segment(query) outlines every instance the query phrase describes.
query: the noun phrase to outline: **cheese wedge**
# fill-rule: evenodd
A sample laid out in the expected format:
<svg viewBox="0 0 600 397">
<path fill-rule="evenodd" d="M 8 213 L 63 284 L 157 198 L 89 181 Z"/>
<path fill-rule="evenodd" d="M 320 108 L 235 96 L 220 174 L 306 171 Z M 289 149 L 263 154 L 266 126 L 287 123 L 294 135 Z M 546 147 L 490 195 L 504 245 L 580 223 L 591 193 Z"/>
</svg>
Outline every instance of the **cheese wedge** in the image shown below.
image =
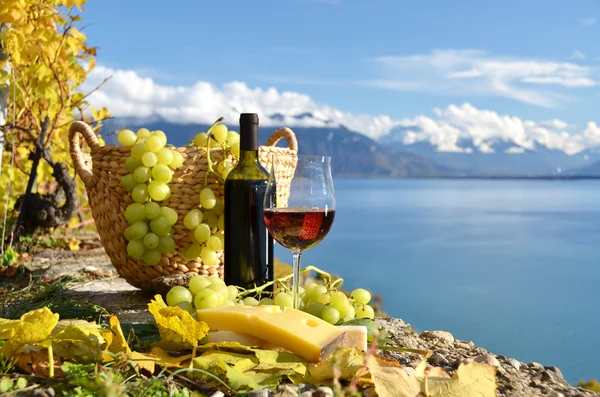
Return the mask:
<svg viewBox="0 0 600 397">
<path fill-rule="evenodd" d="M 197 320 L 205 322 L 211 330 L 223 330 L 244 333 L 265 340 L 290 351 L 312 362 L 317 362 L 325 358 L 343 341 L 345 332 L 316 317 L 298 310 L 271 305 L 254 307 L 236 306 L 229 306 L 197 310 Z"/>
<path fill-rule="evenodd" d="M 236 342 L 249 347 L 256 347 L 262 349 L 283 351 L 284 349 L 266 340 L 243 333 L 231 331 L 220 330 L 209 330 L 207 340 L 209 343 L 228 342 Z M 367 328 L 364 326 L 336 326 L 344 332 L 344 337 L 338 348 L 357 348 L 365 352 L 368 346 L 367 337 Z"/>
</svg>

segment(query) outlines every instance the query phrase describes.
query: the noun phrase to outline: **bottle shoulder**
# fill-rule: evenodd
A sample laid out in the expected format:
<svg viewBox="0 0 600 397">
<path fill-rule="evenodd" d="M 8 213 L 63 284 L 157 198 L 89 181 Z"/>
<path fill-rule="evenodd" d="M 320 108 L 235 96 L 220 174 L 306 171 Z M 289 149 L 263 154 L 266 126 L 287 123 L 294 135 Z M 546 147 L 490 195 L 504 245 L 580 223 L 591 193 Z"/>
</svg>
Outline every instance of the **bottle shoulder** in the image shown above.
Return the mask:
<svg viewBox="0 0 600 397">
<path fill-rule="evenodd" d="M 267 180 L 269 177 L 269 173 L 258 162 L 253 164 L 241 163 L 239 164 L 231 170 L 226 180 L 238 180 L 242 179 L 249 180 Z"/>
</svg>

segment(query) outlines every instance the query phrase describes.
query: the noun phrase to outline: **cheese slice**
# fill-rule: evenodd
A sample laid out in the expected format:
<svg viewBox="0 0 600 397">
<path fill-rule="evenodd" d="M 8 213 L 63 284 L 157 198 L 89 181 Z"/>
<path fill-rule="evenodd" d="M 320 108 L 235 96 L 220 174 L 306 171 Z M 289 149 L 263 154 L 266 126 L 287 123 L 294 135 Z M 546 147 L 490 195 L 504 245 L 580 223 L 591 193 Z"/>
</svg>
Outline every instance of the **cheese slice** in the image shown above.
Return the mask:
<svg viewBox="0 0 600 397">
<path fill-rule="evenodd" d="M 316 317 L 298 310 L 271 305 L 253 307 L 237 306 L 229 306 L 197 310 L 197 320 L 205 322 L 211 330 L 223 330 L 241 333 L 263 339 L 292 352 L 312 362 L 317 362 L 325 358 L 343 341 L 345 332 Z"/>
</svg>

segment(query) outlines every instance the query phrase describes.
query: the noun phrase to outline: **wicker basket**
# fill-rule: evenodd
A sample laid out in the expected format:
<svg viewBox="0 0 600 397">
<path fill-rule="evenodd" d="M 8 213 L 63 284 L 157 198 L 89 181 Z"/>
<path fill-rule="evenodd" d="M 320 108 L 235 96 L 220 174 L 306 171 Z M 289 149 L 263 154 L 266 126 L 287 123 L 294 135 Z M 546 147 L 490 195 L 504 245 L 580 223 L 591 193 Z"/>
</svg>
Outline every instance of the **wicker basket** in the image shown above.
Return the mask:
<svg viewBox="0 0 600 397">
<path fill-rule="evenodd" d="M 176 210 L 179 214 L 178 221 L 173 227 L 173 237 L 176 243 L 175 251 L 167 255 L 163 255 L 160 262 L 154 266 L 145 265 L 143 261 L 130 258 L 126 251 L 127 242 L 123 234 L 128 225 L 124 216 L 124 211 L 133 201 L 129 193 L 120 186 L 120 178 L 126 174 L 125 163 L 130 154 L 130 148 L 115 145 L 99 146 L 95 133 L 85 122 L 77 121 L 71 125 L 69 133 L 70 152 L 76 172 L 84 182 L 93 217 L 102 243 L 116 270 L 129 284 L 142 289 L 152 289 L 151 282 L 154 278 L 165 275 L 191 273 L 223 277 L 223 256 L 221 252 L 218 265 L 210 267 L 203 264 L 200 258 L 191 261 L 184 258 L 183 253 L 186 247 L 192 243 L 189 232 L 183 225 L 183 218 L 187 212 L 199 205 L 199 193 L 203 185 L 208 166 L 205 148 L 177 148 L 182 154 L 185 160 L 183 166 L 174 172 L 173 178 L 169 185 L 172 193 L 170 198 L 160 203 Z M 281 128 L 273 133 L 264 146 L 259 147 L 260 163 L 270 172 L 272 154 L 282 154 L 288 156 L 287 166 L 277 170 L 278 199 L 286 201 L 290 183 L 297 163 L 297 141 L 293 132 L 288 128 Z M 209 185 L 220 199 L 223 195 L 223 183 L 213 176 L 208 176 Z M 220 149 L 211 149 L 211 157 L 218 162 L 223 159 L 224 152 Z M 79 133 L 83 136 L 90 149 L 91 156 L 81 151 Z M 284 137 L 287 141 L 288 148 L 276 147 L 277 142 Z"/>
</svg>

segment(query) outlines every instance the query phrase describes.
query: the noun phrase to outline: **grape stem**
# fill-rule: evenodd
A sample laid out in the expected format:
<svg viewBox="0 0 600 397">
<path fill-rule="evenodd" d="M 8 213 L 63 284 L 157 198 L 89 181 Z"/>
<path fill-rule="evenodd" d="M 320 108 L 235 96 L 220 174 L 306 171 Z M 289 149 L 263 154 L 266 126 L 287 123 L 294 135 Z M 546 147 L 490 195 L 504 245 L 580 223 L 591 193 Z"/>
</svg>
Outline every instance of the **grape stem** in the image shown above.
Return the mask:
<svg viewBox="0 0 600 397">
<path fill-rule="evenodd" d="M 224 120 L 224 117 L 221 117 L 215 121 L 207 131 L 206 154 L 207 156 L 208 172 L 205 173 L 205 178 L 204 185 L 208 187 L 208 177 L 210 172 L 220 177 L 220 175 L 214 171 L 212 159 L 210 154 L 211 152 L 210 143 L 211 145 L 210 137 L 212 136 L 211 131 L 216 125 Z M 219 142 L 215 140 L 221 146 L 225 151 L 225 147 Z"/>
</svg>

